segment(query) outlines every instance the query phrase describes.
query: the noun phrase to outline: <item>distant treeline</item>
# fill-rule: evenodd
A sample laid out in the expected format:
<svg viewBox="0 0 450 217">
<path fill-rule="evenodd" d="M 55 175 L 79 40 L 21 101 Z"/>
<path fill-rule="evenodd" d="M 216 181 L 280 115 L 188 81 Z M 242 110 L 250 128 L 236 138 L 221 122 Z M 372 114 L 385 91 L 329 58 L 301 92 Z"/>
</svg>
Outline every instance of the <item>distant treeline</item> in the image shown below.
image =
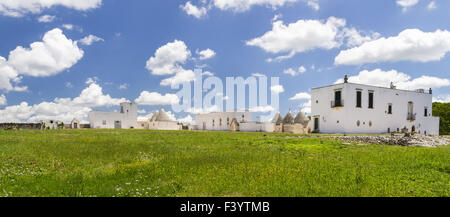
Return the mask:
<svg viewBox="0 0 450 217">
<path fill-rule="evenodd" d="M 434 103 L 433 104 L 433 116 L 441 117 L 440 118 L 440 135 L 450 135 L 450 103 L 440 103 L 436 102 Z"/>
</svg>

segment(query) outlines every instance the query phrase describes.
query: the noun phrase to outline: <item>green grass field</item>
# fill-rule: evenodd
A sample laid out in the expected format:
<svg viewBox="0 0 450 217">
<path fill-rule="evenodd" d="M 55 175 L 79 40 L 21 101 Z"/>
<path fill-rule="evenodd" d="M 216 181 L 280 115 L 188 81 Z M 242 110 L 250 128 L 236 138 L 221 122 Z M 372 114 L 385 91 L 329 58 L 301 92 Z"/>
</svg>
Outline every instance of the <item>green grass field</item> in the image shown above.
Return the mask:
<svg viewBox="0 0 450 217">
<path fill-rule="evenodd" d="M 134 130 L 63 130 L 61 131 L 0 131 L 0 196 L 72 196 L 79 197 L 104 196 L 108 197 L 139 196 L 153 197 L 192 196 L 288 196 L 333 196 L 388 196 L 450 196 L 450 146 L 434 148 L 404 147 L 373 145 L 344 145 L 339 141 L 322 138 L 294 138 L 272 137 L 277 134 L 217 132 L 193 132 L 181 131 L 177 132 Z"/>
</svg>

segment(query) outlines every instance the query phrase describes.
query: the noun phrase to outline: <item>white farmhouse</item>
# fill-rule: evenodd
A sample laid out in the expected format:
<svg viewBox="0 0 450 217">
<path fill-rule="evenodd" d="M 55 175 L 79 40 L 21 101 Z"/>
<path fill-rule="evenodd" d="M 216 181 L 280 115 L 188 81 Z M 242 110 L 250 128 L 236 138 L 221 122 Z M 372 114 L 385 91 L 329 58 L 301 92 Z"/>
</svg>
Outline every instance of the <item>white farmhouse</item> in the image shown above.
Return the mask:
<svg viewBox="0 0 450 217">
<path fill-rule="evenodd" d="M 423 89 L 415 91 L 400 90 L 391 84 L 391 88 L 387 88 L 353 83 L 348 83 L 347 75 L 344 83 L 327 86 L 312 89 L 311 94 L 312 112 L 311 112 L 313 132 L 328 133 L 367 134 L 378 134 L 394 132 L 400 132 L 406 130 L 424 135 L 439 135 L 439 117 L 432 117 L 432 93 L 431 88 L 428 94 Z"/>
<path fill-rule="evenodd" d="M 137 129 L 138 127 L 137 119 L 138 107 L 136 103 L 125 102 L 120 104 L 120 112 L 98 111 L 93 111 L 89 113 L 90 124 L 91 128 L 96 129 Z"/>
</svg>

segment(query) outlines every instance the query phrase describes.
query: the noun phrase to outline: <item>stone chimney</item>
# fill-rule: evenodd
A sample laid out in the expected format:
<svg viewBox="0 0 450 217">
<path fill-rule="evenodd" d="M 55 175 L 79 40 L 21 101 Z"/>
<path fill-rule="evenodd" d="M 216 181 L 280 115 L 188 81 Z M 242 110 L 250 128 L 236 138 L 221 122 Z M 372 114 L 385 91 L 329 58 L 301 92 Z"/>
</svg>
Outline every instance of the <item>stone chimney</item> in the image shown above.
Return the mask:
<svg viewBox="0 0 450 217">
<path fill-rule="evenodd" d="M 396 87 L 392 81 L 390 84 L 390 88 L 392 89 L 396 89 Z"/>
</svg>

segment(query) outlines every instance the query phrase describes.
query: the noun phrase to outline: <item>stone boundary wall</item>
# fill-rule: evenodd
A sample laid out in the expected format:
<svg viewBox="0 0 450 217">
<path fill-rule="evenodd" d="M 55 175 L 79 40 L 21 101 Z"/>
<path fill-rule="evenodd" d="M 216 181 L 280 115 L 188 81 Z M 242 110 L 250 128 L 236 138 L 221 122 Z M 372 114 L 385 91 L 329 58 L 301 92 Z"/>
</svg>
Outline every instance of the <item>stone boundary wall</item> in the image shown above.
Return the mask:
<svg viewBox="0 0 450 217">
<path fill-rule="evenodd" d="M 304 128 L 304 126 L 300 124 L 283 124 L 283 132 L 287 133 L 298 134 L 307 134 L 308 132 L 308 130 Z"/>
<path fill-rule="evenodd" d="M 91 129 L 90 124 L 79 124 L 79 128 L 82 129 L 90 129 L 90 127 Z"/>
<path fill-rule="evenodd" d="M 0 129 L 5 130 L 12 129 L 16 129 L 39 130 L 41 129 L 42 125 L 41 123 L 0 123 Z"/>
</svg>

